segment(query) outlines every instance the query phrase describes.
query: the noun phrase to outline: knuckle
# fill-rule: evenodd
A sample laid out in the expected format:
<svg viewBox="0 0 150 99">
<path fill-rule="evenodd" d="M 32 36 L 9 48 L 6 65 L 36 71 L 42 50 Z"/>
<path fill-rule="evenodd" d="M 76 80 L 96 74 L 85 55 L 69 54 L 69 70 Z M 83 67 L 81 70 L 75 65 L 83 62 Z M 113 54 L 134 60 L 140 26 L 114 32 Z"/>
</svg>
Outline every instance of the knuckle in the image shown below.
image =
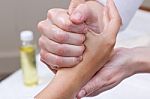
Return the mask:
<svg viewBox="0 0 150 99">
<path fill-rule="evenodd" d="M 55 16 L 59 15 L 61 11 L 62 12 L 66 11 L 66 10 L 58 8 L 52 8 L 54 9 L 49 9 L 47 15 L 47 16 L 49 19 L 54 18 L 55 18 Z"/>
<path fill-rule="evenodd" d="M 110 80 L 109 79 L 109 84 L 112 84 L 118 82 L 118 78 L 117 80 L 115 77 L 113 78 Z"/>
<path fill-rule="evenodd" d="M 95 85 L 99 84 L 100 83 L 100 79 L 98 78 L 96 78 L 95 81 Z M 96 87 L 97 87 L 97 86 L 96 85 Z"/>
<path fill-rule="evenodd" d="M 91 90 L 92 93 L 95 89 L 99 88 L 98 87 L 98 84 L 97 84 L 93 82 L 94 83 L 90 83 L 92 84 L 88 86 L 87 89 L 89 89 L 89 94 Z"/>
<path fill-rule="evenodd" d="M 51 48 L 54 46 L 52 46 L 48 43 L 47 42 L 45 39 L 47 39 L 43 36 L 42 35 L 39 39 L 39 47 L 44 50 L 47 51 L 51 51 Z"/>
<path fill-rule="evenodd" d="M 63 61 L 62 57 L 58 56 L 56 56 L 55 59 L 55 63 L 56 65 L 61 66 L 62 64 L 62 59 Z"/>
<path fill-rule="evenodd" d="M 40 51 L 40 53 L 41 59 L 46 60 L 47 59 L 47 55 L 44 51 Z"/>
<path fill-rule="evenodd" d="M 53 52 L 52 48 L 53 49 L 54 49 L 56 44 L 55 43 L 54 44 L 52 40 L 45 38 L 48 40 L 46 41 L 45 39 L 45 44 L 43 44 L 43 45 L 46 50 L 46 51 L 51 52 Z M 44 42 L 44 41 L 43 40 L 43 42 Z"/>
<path fill-rule="evenodd" d="M 69 37 L 67 33 L 62 33 L 62 31 L 57 31 L 57 33 L 55 33 L 54 37 L 57 41 L 61 43 L 65 43 L 68 39 Z"/>
<path fill-rule="evenodd" d="M 38 42 L 40 47 L 43 48 L 44 42 L 43 43 L 43 39 L 44 38 L 40 37 Z"/>
<path fill-rule="evenodd" d="M 49 9 L 51 10 L 48 10 L 47 16 L 50 20 L 53 14 L 54 10 L 54 9 Z"/>
<path fill-rule="evenodd" d="M 67 31 L 69 31 L 72 25 L 72 23 L 68 20 L 66 20 L 62 22 L 62 27 Z"/>
<path fill-rule="evenodd" d="M 62 55 L 61 56 L 65 54 L 65 49 L 63 45 L 57 45 L 57 51 L 56 51 L 58 55 Z"/>
<path fill-rule="evenodd" d="M 42 22 L 39 22 L 37 26 L 39 31 L 41 32 L 42 31 L 44 26 L 43 27 L 44 23 L 43 25 L 44 21 L 40 21 Z"/>
<path fill-rule="evenodd" d="M 46 21 L 42 21 L 38 23 L 38 29 L 41 34 L 45 34 L 46 32 L 46 34 L 49 33 L 49 25 L 48 27 Z"/>
<path fill-rule="evenodd" d="M 103 79 L 103 80 L 107 82 L 111 80 L 112 79 L 112 75 L 109 73 L 107 73 Z"/>
</svg>

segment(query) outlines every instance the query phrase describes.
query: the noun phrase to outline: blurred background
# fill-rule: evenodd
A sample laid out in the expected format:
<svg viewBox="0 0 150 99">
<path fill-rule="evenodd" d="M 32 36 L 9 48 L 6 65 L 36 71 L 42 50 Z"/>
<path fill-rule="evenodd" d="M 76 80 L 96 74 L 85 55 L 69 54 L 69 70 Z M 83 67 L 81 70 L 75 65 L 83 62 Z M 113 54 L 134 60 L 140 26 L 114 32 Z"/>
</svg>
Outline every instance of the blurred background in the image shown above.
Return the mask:
<svg viewBox="0 0 150 99">
<path fill-rule="evenodd" d="M 38 22 L 45 19 L 47 14 L 47 12 L 49 9 L 58 7 L 63 8 L 68 7 L 69 1 L 70 0 L 0 0 L 0 79 L 1 79 L 20 68 L 19 59 L 19 48 L 21 44 L 20 37 L 20 32 L 24 30 L 30 30 L 34 32 L 34 38 L 35 36 L 34 43 L 36 44 L 38 43 L 38 39 L 40 35 L 40 34 L 37 30 L 37 26 Z"/>
<path fill-rule="evenodd" d="M 7 76 L 15 71 L 20 68 L 19 61 L 19 47 L 21 43 L 21 42 L 19 38 L 20 32 L 24 30 L 30 30 L 34 32 L 34 38 L 35 36 L 34 43 L 37 44 L 40 34 L 37 30 L 37 26 L 38 22 L 46 18 L 47 11 L 52 8 L 67 8 L 70 0 L 0 0 L 0 80 Z M 141 9 L 148 10 L 150 10 L 150 0 L 145 0 L 145 1 L 141 7 Z"/>
</svg>

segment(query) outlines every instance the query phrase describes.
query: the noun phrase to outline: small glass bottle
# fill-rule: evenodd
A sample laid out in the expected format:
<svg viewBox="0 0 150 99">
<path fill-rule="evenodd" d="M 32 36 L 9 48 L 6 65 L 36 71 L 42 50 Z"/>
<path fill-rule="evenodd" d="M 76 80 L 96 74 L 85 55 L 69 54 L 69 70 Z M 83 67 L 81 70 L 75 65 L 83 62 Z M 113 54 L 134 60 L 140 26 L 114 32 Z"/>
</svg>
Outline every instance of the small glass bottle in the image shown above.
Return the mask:
<svg viewBox="0 0 150 99">
<path fill-rule="evenodd" d="M 36 67 L 36 63 L 35 48 L 33 44 L 32 45 L 33 37 L 33 32 L 29 31 L 23 31 L 22 33 L 21 31 L 20 38 L 22 42 L 22 45 L 20 49 L 20 56 L 21 66 L 23 73 L 24 84 L 27 86 L 34 86 L 38 84 L 38 76 Z"/>
</svg>

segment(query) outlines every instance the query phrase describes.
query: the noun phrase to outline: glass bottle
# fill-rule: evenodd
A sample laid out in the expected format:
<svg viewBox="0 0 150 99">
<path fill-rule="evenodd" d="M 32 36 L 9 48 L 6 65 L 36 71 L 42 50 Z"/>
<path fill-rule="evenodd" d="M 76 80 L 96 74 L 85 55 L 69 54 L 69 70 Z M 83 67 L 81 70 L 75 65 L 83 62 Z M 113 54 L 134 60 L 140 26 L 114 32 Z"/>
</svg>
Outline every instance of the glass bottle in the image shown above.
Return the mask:
<svg viewBox="0 0 150 99">
<path fill-rule="evenodd" d="M 35 48 L 33 44 L 32 45 L 33 37 L 33 32 L 29 31 L 23 31 L 22 33 L 21 31 L 20 38 L 22 42 L 22 45 L 20 49 L 20 56 L 21 66 L 23 74 L 24 84 L 27 86 L 34 86 L 38 84 L 38 76 L 36 67 L 36 63 Z"/>
</svg>

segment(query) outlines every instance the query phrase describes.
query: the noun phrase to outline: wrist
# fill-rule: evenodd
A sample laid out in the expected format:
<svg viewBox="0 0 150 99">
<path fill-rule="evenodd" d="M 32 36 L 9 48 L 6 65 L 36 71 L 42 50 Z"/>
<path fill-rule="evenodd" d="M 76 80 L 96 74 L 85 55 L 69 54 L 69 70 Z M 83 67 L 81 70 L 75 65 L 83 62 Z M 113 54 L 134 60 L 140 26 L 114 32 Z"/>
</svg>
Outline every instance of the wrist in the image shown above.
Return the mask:
<svg viewBox="0 0 150 99">
<path fill-rule="evenodd" d="M 133 48 L 132 51 L 134 54 L 133 56 L 134 64 L 132 65 L 136 66 L 135 69 L 134 73 L 136 74 L 137 73 L 149 73 L 150 71 L 150 63 L 149 59 L 150 61 L 150 56 L 149 52 L 150 48 L 146 47 L 135 47 L 137 48 Z"/>
</svg>

